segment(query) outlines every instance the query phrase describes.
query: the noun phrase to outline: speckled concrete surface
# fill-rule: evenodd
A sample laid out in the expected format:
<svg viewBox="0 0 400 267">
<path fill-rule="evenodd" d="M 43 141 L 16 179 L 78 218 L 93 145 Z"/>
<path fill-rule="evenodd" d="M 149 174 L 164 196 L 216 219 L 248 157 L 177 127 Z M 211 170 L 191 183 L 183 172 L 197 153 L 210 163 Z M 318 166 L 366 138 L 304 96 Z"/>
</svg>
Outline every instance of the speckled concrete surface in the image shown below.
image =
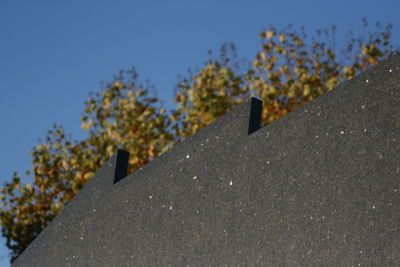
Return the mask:
<svg viewBox="0 0 400 267">
<path fill-rule="evenodd" d="M 400 266 L 400 55 L 390 59 L 270 125 L 257 130 L 258 101 L 253 99 L 242 105 L 134 173 L 120 180 L 116 176 L 115 166 L 123 162 L 123 151 L 111 159 L 18 259 L 13 266 Z"/>
</svg>

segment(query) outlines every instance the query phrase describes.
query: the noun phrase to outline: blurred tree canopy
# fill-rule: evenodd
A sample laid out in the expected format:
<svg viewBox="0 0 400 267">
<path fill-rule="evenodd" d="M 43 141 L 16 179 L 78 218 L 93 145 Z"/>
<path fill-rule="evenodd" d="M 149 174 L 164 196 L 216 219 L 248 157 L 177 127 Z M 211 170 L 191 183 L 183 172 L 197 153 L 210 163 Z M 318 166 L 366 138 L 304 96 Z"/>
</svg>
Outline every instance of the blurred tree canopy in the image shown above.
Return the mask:
<svg viewBox="0 0 400 267">
<path fill-rule="evenodd" d="M 279 30 L 271 26 L 260 33 L 261 47 L 252 62 L 237 60 L 235 45 L 225 43 L 221 48 L 218 58 L 210 54 L 210 59 L 200 68 L 187 74 L 178 80 L 174 101 L 177 107 L 168 111 L 162 107 L 161 102 L 157 97 L 151 84 L 140 82 L 134 69 L 119 73 L 111 83 L 105 85 L 102 91 L 90 95 L 87 101 L 81 118 L 83 130 L 87 132 L 87 138 L 81 141 L 71 140 L 62 127 L 57 125 L 47 133 L 46 139 L 32 149 L 32 169 L 26 173 L 31 182 L 23 183 L 18 173 L 2 186 L 0 194 L 1 202 L 0 219 L 2 230 L 13 261 L 60 211 L 63 205 L 67 203 L 94 174 L 116 151 L 118 145 L 130 152 L 129 172 L 133 172 L 173 146 L 177 142 L 188 137 L 224 114 L 251 96 L 259 97 L 264 102 L 262 114 L 263 123 L 267 124 L 275 120 L 332 89 L 344 80 L 349 79 L 398 51 L 391 42 L 391 25 L 383 26 L 377 23 L 371 27 L 364 18 L 364 35 L 356 36 L 350 31 L 338 49 L 336 41 L 336 27 L 318 31 L 309 37 L 304 28 L 294 29 L 291 25 Z"/>
</svg>

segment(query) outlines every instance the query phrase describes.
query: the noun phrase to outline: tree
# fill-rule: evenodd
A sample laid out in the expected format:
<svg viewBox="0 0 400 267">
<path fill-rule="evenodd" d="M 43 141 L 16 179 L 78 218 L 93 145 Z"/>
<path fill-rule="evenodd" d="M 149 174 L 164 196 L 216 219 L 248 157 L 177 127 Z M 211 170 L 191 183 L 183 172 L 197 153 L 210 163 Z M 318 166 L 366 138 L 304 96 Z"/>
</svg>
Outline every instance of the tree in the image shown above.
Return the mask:
<svg viewBox="0 0 400 267">
<path fill-rule="evenodd" d="M 93 94 L 85 103 L 84 115 L 81 119 L 83 129 L 88 132 L 87 138 L 79 142 L 70 140 L 61 126 L 54 125 L 54 129 L 49 131 L 44 142 L 36 146 L 31 152 L 33 165 L 32 169 L 33 183 L 22 184 L 17 172 L 10 182 L 5 184 L 1 191 L 2 207 L 0 216 L 2 224 L 2 233 L 7 239 L 7 245 L 12 251 L 12 261 L 16 258 L 24 249 L 60 211 L 62 206 L 70 200 L 104 163 L 106 159 L 114 154 L 118 145 L 123 143 L 123 148 L 131 153 L 129 164 L 131 172 L 150 161 L 168 148 L 173 143 L 174 137 L 170 132 L 171 122 L 164 109 L 159 106 L 158 99 L 149 93 L 151 86 L 138 84 L 136 71 L 132 70 L 127 72 L 122 72 L 100 93 Z"/>
<path fill-rule="evenodd" d="M 149 83 L 140 83 L 135 69 L 121 73 L 99 93 L 92 94 L 85 103 L 84 114 L 81 119 L 83 130 L 87 131 L 87 138 L 80 141 L 71 140 L 62 127 L 57 125 L 49 131 L 44 142 L 38 145 L 31 151 L 32 159 L 31 182 L 23 184 L 17 172 L 13 178 L 2 187 L 0 194 L 2 204 L 0 214 L 3 235 L 14 260 L 59 212 L 62 206 L 68 202 L 116 150 L 118 144 L 131 153 L 129 165 L 131 173 L 169 149 L 177 142 L 191 135 L 221 116 L 252 95 L 262 99 L 264 103 L 262 114 L 263 123 L 267 124 L 275 120 L 332 89 L 342 81 L 349 79 L 398 51 L 391 43 L 391 24 L 383 28 L 378 22 L 372 31 L 366 35 L 356 38 L 352 33 L 348 34 L 342 50 L 337 51 L 335 40 L 335 26 L 319 32 L 309 38 L 303 28 L 297 30 L 290 26 L 278 31 L 272 25 L 260 34 L 261 48 L 251 64 L 238 61 L 234 44 L 223 44 L 218 59 L 212 56 L 200 69 L 193 71 L 179 80 L 174 101 L 178 104 L 174 110 L 167 111 L 163 108 Z M 363 20 L 365 29 L 369 29 L 367 22 Z"/>
</svg>

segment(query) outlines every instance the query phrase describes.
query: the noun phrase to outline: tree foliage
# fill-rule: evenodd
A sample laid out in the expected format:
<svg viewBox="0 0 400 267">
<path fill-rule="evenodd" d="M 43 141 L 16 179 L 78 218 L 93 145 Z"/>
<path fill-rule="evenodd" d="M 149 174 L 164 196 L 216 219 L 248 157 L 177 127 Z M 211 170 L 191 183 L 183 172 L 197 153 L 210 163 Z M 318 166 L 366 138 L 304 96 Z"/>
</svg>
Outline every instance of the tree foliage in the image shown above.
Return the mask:
<svg viewBox="0 0 400 267">
<path fill-rule="evenodd" d="M 76 141 L 66 134 L 62 126 L 56 126 L 48 132 L 45 140 L 32 149 L 32 170 L 28 173 L 32 182 L 22 183 L 19 174 L 15 173 L 13 178 L 2 187 L 0 194 L 1 203 L 0 218 L 3 233 L 13 261 L 60 211 L 63 205 L 67 203 L 116 150 L 119 145 L 131 153 L 129 167 L 131 173 L 167 150 L 180 140 L 191 135 L 221 116 L 251 96 L 257 96 L 264 101 L 262 116 L 264 124 L 268 124 L 332 89 L 342 81 L 349 79 L 398 51 L 391 44 L 391 24 L 383 27 L 378 23 L 371 30 L 366 21 L 362 21 L 367 34 L 357 37 L 350 32 L 342 43 L 341 50 L 337 50 L 335 27 L 320 31 L 309 37 L 304 29 L 297 30 L 290 26 L 280 30 L 271 26 L 260 33 L 261 47 L 251 64 L 239 61 L 236 56 L 236 50 L 234 44 L 225 44 L 221 48 L 219 57 L 211 57 L 203 66 L 195 71 L 191 71 L 177 83 L 175 96 L 176 108 L 168 112 L 163 108 L 150 83 L 140 83 L 138 76 L 134 69 L 121 73 L 100 92 L 92 94 L 85 103 L 85 109 L 81 118 L 83 130 L 87 131 L 87 136 L 84 140 Z"/>
</svg>

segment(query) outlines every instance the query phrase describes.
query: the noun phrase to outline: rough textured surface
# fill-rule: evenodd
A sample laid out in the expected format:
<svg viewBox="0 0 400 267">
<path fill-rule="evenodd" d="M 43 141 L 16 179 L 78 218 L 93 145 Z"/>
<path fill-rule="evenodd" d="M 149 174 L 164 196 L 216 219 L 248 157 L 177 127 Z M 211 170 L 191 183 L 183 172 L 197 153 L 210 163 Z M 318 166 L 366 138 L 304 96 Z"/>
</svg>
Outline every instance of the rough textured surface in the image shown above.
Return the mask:
<svg viewBox="0 0 400 267">
<path fill-rule="evenodd" d="M 249 121 L 251 100 L 178 145 L 143 168 L 114 184 L 117 156 L 110 160 L 16 261 L 14 266 L 260 266 L 400 266 L 400 131 L 400 57 L 396 56 L 281 119 L 248 135 L 251 128 Z"/>
</svg>

